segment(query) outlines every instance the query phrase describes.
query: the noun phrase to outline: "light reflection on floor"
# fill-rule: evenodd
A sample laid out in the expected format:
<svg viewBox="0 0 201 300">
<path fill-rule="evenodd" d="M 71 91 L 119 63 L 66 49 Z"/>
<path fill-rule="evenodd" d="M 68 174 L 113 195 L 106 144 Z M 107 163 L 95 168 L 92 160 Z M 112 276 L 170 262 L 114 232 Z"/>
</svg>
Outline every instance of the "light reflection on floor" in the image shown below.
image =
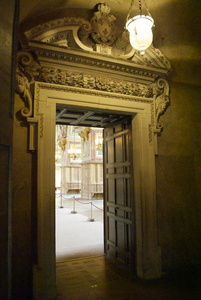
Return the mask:
<svg viewBox="0 0 201 300">
<path fill-rule="evenodd" d="M 61 201 L 61 196 L 58 192 L 56 195 L 56 257 L 57 261 L 73 258 L 85 257 L 97 255 L 102 255 L 104 252 L 103 238 L 104 240 L 103 231 L 103 200 L 82 200 L 79 195 L 63 195 Z M 90 217 L 96 221 L 93 222 L 87 221 Z M 78 213 L 72 215 L 71 211 L 75 211 L 74 210 Z M 91 206 L 91 202 L 95 205 L 96 206 Z M 73 197 L 75 197 L 75 201 Z"/>
</svg>

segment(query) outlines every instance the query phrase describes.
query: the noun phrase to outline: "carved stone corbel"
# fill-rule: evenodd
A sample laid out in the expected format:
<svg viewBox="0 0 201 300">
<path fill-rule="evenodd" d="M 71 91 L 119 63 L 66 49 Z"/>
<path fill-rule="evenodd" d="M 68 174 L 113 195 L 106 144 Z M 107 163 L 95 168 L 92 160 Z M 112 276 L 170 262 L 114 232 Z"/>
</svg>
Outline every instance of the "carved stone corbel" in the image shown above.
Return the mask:
<svg viewBox="0 0 201 300">
<path fill-rule="evenodd" d="M 155 88 L 155 110 L 155 129 L 160 132 L 161 132 L 162 128 L 163 128 L 160 122 L 159 121 L 160 116 L 164 113 L 170 101 L 169 96 L 169 85 L 167 81 L 164 79 L 160 78 L 156 81 Z"/>
<path fill-rule="evenodd" d="M 21 111 L 21 115 L 26 118 L 32 116 L 33 112 L 33 97 L 31 91 L 31 85 L 34 81 L 34 76 L 36 76 L 39 74 L 36 70 L 40 67 L 39 65 L 34 59 L 33 55 L 29 52 L 19 52 L 18 55 L 17 60 L 18 66 L 17 64 L 16 79 L 16 92 L 20 94 L 23 98 L 24 102 L 25 101 L 26 105 Z"/>
<path fill-rule="evenodd" d="M 25 102 L 27 106 L 23 107 L 21 110 L 21 116 L 24 117 L 30 117 L 32 114 L 33 109 L 31 108 L 33 107 L 32 100 L 32 95 L 30 89 L 30 83 L 25 75 L 21 72 L 17 72 L 16 75 L 16 92 L 20 94 Z"/>
<path fill-rule="evenodd" d="M 163 78 L 159 78 L 155 83 L 155 85 L 153 89 L 154 93 L 154 130 L 154 135 L 155 151 L 155 155 L 158 155 L 158 149 L 157 138 L 158 136 L 161 132 L 163 128 L 160 122 L 159 121 L 160 117 L 165 111 L 170 102 L 169 95 L 169 86 L 168 82 L 164 79 Z"/>
</svg>

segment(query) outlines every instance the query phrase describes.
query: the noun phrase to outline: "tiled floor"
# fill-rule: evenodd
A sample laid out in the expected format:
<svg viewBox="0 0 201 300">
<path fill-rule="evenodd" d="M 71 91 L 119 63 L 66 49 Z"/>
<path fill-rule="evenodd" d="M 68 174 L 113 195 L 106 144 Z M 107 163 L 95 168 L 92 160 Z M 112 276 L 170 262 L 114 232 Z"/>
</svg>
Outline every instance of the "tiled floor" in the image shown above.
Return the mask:
<svg viewBox="0 0 201 300">
<path fill-rule="evenodd" d="M 201 281 L 196 274 L 174 274 L 165 277 L 159 280 L 145 282 L 137 279 L 132 272 L 122 268 L 121 266 L 115 264 L 109 259 L 102 256 L 73 260 L 57 263 L 57 287 L 58 295 L 57 300 L 110 300 L 108 299 L 115 300 L 201 300 Z"/>
</svg>

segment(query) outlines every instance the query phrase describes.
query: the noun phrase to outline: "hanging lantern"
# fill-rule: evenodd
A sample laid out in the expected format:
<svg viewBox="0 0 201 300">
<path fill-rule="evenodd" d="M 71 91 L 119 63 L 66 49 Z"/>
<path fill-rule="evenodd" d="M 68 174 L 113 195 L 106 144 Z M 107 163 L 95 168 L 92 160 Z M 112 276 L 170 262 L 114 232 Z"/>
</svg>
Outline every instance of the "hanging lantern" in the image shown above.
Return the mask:
<svg viewBox="0 0 201 300">
<path fill-rule="evenodd" d="M 150 14 L 145 0 L 144 0 L 144 4 L 147 11 L 147 15 L 142 14 L 142 7 L 141 0 L 139 0 L 139 15 L 136 16 L 130 19 L 129 18 L 131 10 L 133 6 L 134 0 L 132 0 L 130 8 L 127 17 L 126 25 L 126 29 L 129 31 L 130 37 L 130 43 L 132 47 L 136 50 L 140 51 L 141 54 L 144 54 L 146 49 L 152 44 L 153 38 L 152 28 L 154 24 L 154 21 Z"/>
<path fill-rule="evenodd" d="M 130 42 L 133 48 L 137 50 L 142 54 L 144 54 L 146 49 L 150 46 L 153 40 L 153 36 L 152 29 L 154 23 L 153 19 L 149 16 L 142 15 L 138 15 L 130 19 L 126 24 L 126 29 L 129 31 L 130 35 Z"/>
</svg>

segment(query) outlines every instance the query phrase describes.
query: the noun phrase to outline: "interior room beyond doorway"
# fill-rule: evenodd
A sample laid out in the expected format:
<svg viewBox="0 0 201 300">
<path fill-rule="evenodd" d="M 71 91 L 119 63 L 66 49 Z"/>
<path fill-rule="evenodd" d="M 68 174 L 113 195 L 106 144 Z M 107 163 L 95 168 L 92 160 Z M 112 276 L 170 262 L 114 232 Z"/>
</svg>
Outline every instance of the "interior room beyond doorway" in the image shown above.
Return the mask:
<svg viewBox="0 0 201 300">
<path fill-rule="evenodd" d="M 77 258 L 104 254 L 103 217 L 103 165 L 102 136 L 103 128 L 94 128 L 79 126 L 73 126 L 58 124 L 56 127 L 56 139 L 55 143 L 56 147 L 55 160 L 55 184 L 56 218 L 56 260 L 60 261 L 72 258 Z"/>
</svg>

